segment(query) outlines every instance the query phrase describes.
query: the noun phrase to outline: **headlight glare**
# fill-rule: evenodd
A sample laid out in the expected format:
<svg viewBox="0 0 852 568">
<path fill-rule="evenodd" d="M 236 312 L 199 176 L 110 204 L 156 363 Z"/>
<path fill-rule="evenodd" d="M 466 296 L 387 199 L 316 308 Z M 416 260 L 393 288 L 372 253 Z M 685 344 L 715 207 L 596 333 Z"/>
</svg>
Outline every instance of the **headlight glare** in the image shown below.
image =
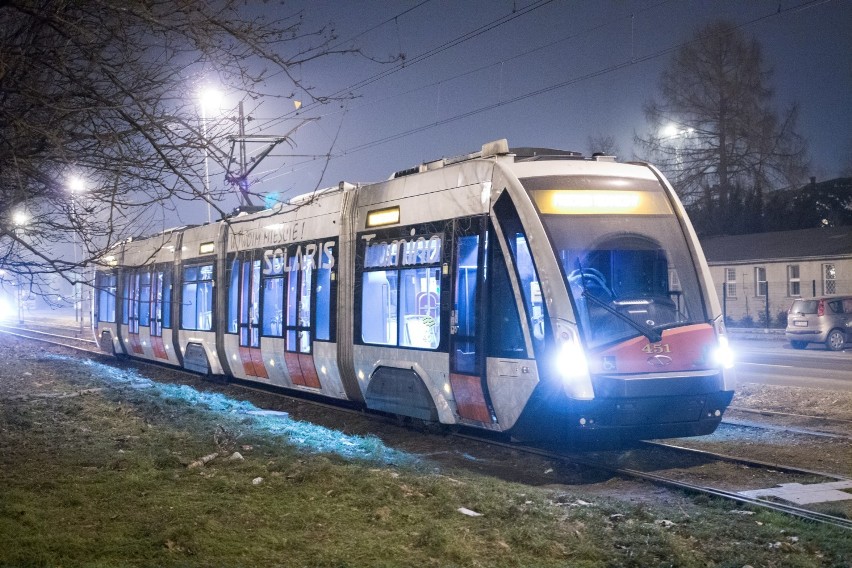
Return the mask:
<svg viewBox="0 0 852 568">
<path fill-rule="evenodd" d="M 717 364 L 724 369 L 731 369 L 734 365 L 734 353 L 730 346 L 728 338 L 722 334 L 717 337 L 718 344 L 714 353 L 714 359 Z"/>
<path fill-rule="evenodd" d="M 588 365 L 584 349 L 576 332 L 558 321 L 557 326 L 557 350 L 554 363 L 558 374 L 562 378 L 568 395 L 576 399 L 591 399 L 595 397 L 591 382 Z"/>
</svg>

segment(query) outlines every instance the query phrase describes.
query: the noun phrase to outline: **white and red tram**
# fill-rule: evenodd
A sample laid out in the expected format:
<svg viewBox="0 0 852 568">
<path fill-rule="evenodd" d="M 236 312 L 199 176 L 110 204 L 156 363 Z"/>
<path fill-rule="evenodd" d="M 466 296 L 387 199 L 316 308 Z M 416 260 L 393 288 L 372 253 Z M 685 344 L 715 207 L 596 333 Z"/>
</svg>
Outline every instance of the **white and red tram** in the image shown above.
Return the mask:
<svg viewBox="0 0 852 568">
<path fill-rule="evenodd" d="M 714 431 L 733 395 L 731 360 L 717 298 L 698 240 L 670 184 L 651 165 L 617 163 L 610 157 L 585 158 L 571 152 L 534 148 L 512 149 L 503 140 L 484 145 L 481 152 L 422 164 L 379 183 L 354 186 L 344 183 L 263 211 L 124 243 L 107 252 L 96 274 L 95 335 L 105 351 L 176 365 L 204 374 L 221 375 L 351 401 L 370 409 L 446 424 L 459 424 L 512 434 L 521 439 L 582 440 L 622 440 L 707 434 Z"/>
</svg>

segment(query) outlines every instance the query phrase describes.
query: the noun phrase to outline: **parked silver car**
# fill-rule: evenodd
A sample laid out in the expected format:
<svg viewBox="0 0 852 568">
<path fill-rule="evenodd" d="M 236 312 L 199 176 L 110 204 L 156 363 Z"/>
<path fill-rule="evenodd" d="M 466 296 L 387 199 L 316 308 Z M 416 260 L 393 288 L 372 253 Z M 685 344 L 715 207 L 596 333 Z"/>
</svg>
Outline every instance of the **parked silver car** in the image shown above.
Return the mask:
<svg viewBox="0 0 852 568">
<path fill-rule="evenodd" d="M 829 350 L 836 351 L 842 350 L 846 341 L 852 341 L 852 297 L 829 296 L 810 299 L 796 299 L 788 313 L 785 334 L 794 349 L 805 349 L 809 343 L 824 343 Z"/>
</svg>

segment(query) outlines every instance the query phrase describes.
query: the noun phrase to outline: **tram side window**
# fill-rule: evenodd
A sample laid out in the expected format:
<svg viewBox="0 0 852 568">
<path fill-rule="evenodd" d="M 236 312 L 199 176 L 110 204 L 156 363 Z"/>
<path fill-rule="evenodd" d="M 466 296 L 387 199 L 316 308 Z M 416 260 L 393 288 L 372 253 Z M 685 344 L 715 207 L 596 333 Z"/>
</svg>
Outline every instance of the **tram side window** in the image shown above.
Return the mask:
<svg viewBox="0 0 852 568">
<path fill-rule="evenodd" d="M 311 336 L 310 326 L 312 309 L 311 296 L 314 267 L 312 259 L 305 257 L 302 264 L 302 268 L 299 272 L 299 289 L 298 300 L 299 304 L 298 311 L 299 314 L 298 321 L 299 330 L 298 331 L 300 337 L 298 350 L 305 353 L 310 352 Z"/>
<path fill-rule="evenodd" d="M 454 304 L 455 316 L 455 341 L 454 364 L 456 372 L 470 374 L 479 374 L 478 340 L 476 336 L 478 312 L 479 308 L 477 304 L 480 270 L 479 252 L 480 248 L 480 235 L 459 235 L 456 239 L 456 247 Z"/>
<path fill-rule="evenodd" d="M 333 251 L 333 247 L 325 247 L 318 263 L 316 282 L 316 318 L 315 339 L 320 340 L 331 341 L 331 330 L 332 308 L 333 304 L 331 291 L 332 283 Z"/>
<path fill-rule="evenodd" d="M 114 323 L 116 320 L 116 304 L 117 278 L 116 274 L 112 274 L 97 272 L 98 318 L 99 322 Z"/>
<path fill-rule="evenodd" d="M 162 329 L 171 327 L 170 317 L 171 305 L 171 273 L 167 271 L 154 271 L 151 282 L 150 324 L 151 336 L 162 336 Z"/>
<path fill-rule="evenodd" d="M 182 289 L 182 328 L 188 330 L 208 331 L 212 329 L 213 299 L 213 264 L 191 266 L 184 269 Z"/>
<path fill-rule="evenodd" d="M 510 252 L 515 265 L 516 273 L 522 292 L 528 320 L 534 343 L 539 347 L 543 347 L 546 321 L 546 314 L 539 281 L 529 245 L 519 217 L 508 193 L 504 192 L 495 205 L 494 209 L 498 216 Z"/>
<path fill-rule="evenodd" d="M 312 261 L 306 259 L 300 272 L 299 312 L 299 325 L 302 327 L 310 327 L 312 307 L 311 302 L 311 295 L 314 267 Z M 308 336 L 307 341 L 310 341 Z"/>
<path fill-rule="evenodd" d="M 437 349 L 440 343 L 440 312 L 442 239 L 438 234 L 428 238 L 422 237 L 410 240 L 385 242 L 377 239 L 365 246 L 365 269 L 362 275 L 361 313 L 361 338 L 364 343 L 430 349 Z"/>
<path fill-rule="evenodd" d="M 139 274 L 134 272 L 126 275 L 124 284 L 123 307 L 122 323 L 127 324 L 129 333 L 139 334 Z"/>
<path fill-rule="evenodd" d="M 151 287 L 151 273 L 146 271 L 139 274 L 139 301 L 138 322 L 140 326 L 149 326 L 150 324 Z"/>
<path fill-rule="evenodd" d="M 439 342 L 440 296 L 440 269 L 435 267 L 403 270 L 400 276 L 400 293 L 399 308 L 401 325 L 399 336 L 399 344 L 403 346 L 432 349 L 437 349 Z"/>
<path fill-rule="evenodd" d="M 309 353 L 310 349 L 310 289 L 311 265 L 300 266 L 300 256 L 290 256 L 288 264 L 288 281 L 286 291 L 286 316 L 285 320 L 286 346 L 286 351 Z"/>
<path fill-rule="evenodd" d="M 284 306 L 283 302 L 285 285 L 285 279 L 283 269 L 283 260 L 274 259 L 271 274 L 264 277 L 263 294 L 263 316 L 262 321 L 263 331 L 263 335 L 268 336 L 281 337 L 283 334 L 283 322 Z"/>
<path fill-rule="evenodd" d="M 524 295 L 525 304 L 530 315 L 533 337 L 537 340 L 544 340 L 544 309 L 539 281 L 534 266 L 530 249 L 524 233 L 516 233 L 512 237 L 514 242 L 510 245 L 514 252 L 516 265 Z"/>
<path fill-rule="evenodd" d="M 518 309 L 502 250 L 496 246 L 492 246 L 489 252 L 491 256 L 490 287 L 490 309 L 489 342 L 488 355 L 492 357 L 518 358 L 527 356 Z M 488 242 L 498 243 L 497 239 L 491 234 Z"/>
<path fill-rule="evenodd" d="M 162 284 L 161 288 L 162 292 L 162 296 L 161 307 L 162 315 L 161 319 L 163 328 L 171 328 L 172 290 L 172 275 L 171 271 L 166 271 L 158 274 Z"/>
<path fill-rule="evenodd" d="M 382 270 L 363 273 L 362 300 L 362 338 L 364 342 L 385 345 L 396 345 L 397 337 L 397 292 L 398 270 L 390 271 Z"/>
<path fill-rule="evenodd" d="M 238 315 L 239 313 L 239 280 L 241 261 L 238 259 L 234 259 L 229 270 L 228 310 L 228 323 L 227 332 L 235 334 L 238 333 L 239 327 Z"/>
<path fill-rule="evenodd" d="M 122 299 L 122 303 L 121 324 L 128 324 L 129 318 L 129 313 L 131 305 L 131 295 L 132 291 L 131 282 L 132 275 L 128 274 L 125 274 L 123 280 Z"/>
<path fill-rule="evenodd" d="M 260 285 L 261 261 L 244 259 L 242 266 L 240 306 L 240 346 L 260 347 L 259 330 L 260 308 Z"/>
</svg>

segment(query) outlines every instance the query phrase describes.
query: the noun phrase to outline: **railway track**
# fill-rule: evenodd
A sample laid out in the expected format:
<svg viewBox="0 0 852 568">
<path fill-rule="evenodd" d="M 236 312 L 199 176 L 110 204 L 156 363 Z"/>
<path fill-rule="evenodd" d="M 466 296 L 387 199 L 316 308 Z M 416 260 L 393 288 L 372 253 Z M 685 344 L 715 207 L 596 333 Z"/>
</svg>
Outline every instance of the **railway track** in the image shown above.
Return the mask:
<svg viewBox="0 0 852 568">
<path fill-rule="evenodd" d="M 848 434 L 852 428 L 852 420 L 840 418 L 765 410 L 736 407 L 729 407 L 728 413 L 722 423 L 734 426 L 769 429 L 797 434 L 806 434 L 816 436 L 852 440 L 852 435 Z M 775 421 L 767 424 L 766 420 Z M 732 413 L 737 418 L 731 417 Z"/>
<path fill-rule="evenodd" d="M 74 331 L 63 329 L 57 329 L 54 331 L 47 331 L 26 327 L 13 326 L 4 324 L 0 324 L 0 332 L 17 337 L 53 344 L 76 350 L 93 354 L 101 354 L 94 339 L 83 338 L 78 335 L 71 335 Z"/>
<path fill-rule="evenodd" d="M 809 415 L 766 410 L 743 408 L 744 407 L 729 406 L 728 410 L 738 412 L 749 414 L 753 414 L 765 416 L 775 416 L 813 420 L 819 420 L 828 423 L 833 423 L 847 425 L 852 425 L 852 420 L 820 416 Z"/>
<path fill-rule="evenodd" d="M 767 430 L 777 432 L 826 438 L 843 439 L 852 441 L 852 435 L 831 431 L 825 426 L 829 423 L 824 423 L 820 429 L 787 425 L 769 424 L 760 421 L 723 419 L 722 424 L 727 427 L 747 429 Z M 811 421 L 820 421 L 819 417 L 812 417 Z"/>
<path fill-rule="evenodd" d="M 759 509 L 767 509 L 811 521 L 824 523 L 852 531 L 852 519 L 832 515 L 780 502 L 742 495 L 724 484 L 713 486 L 704 481 L 696 482 L 690 470 L 701 469 L 699 476 L 711 477 L 709 470 L 719 468 L 721 463 L 736 468 L 747 468 L 754 478 L 756 472 L 761 472 L 759 479 L 763 487 L 795 482 L 812 483 L 822 480 L 847 481 L 844 476 L 683 447 L 659 442 L 641 442 L 628 451 L 569 452 L 537 448 L 473 435 L 462 432 L 453 432 L 455 437 L 536 456 L 559 463 L 568 463 L 598 470 L 622 477 L 641 480 L 665 487 L 724 499 Z M 0 332 L 24 339 L 39 341 L 75 350 L 90 355 L 103 355 L 97 348 L 95 341 L 66 334 L 12 326 L 0 325 Z M 289 398 L 313 404 L 319 404 L 340 412 L 356 412 L 363 415 L 363 411 L 287 395 Z M 133 362 L 163 370 L 162 366 L 133 359 Z M 266 393 L 271 391 L 238 382 L 241 386 Z M 179 369 L 168 368 L 170 371 L 182 373 Z M 667 461 L 674 466 L 666 467 Z"/>
<path fill-rule="evenodd" d="M 756 497 L 745 496 L 738 492 L 683 480 L 652 472 L 628 467 L 610 468 L 613 473 L 647 481 L 665 487 L 684 490 L 691 493 L 702 494 L 721 498 L 761 509 L 768 509 L 803 519 L 824 523 L 841 528 L 852 530 L 852 519 L 840 517 L 780 502 L 770 501 Z M 791 467 L 735 458 L 734 463 L 746 465 L 751 468 L 762 468 L 807 476 L 812 475 L 824 476 L 828 479 L 846 479 L 835 475 L 809 471 Z M 720 461 L 730 461 L 732 457 L 704 451 L 703 455 Z M 593 460 L 585 462 L 591 467 L 606 467 L 605 465 Z M 683 448 L 678 448 L 679 451 L 696 451 Z M 576 457 L 571 457 L 571 461 L 576 461 Z"/>
<path fill-rule="evenodd" d="M 819 522 L 852 531 L 852 519 L 828 514 L 780 502 L 743 495 L 736 491 L 684 480 L 636 467 L 617 465 L 619 460 L 614 458 L 613 452 L 593 452 L 581 453 L 565 452 L 534 448 L 489 440 L 489 444 L 510 448 L 558 462 L 565 462 L 596 469 L 627 478 L 642 480 L 663 487 L 720 498 L 758 509 L 766 509 L 814 522 Z M 820 477 L 830 480 L 847 480 L 847 478 L 833 474 L 768 463 L 677 446 L 658 442 L 641 442 L 638 446 L 664 450 L 740 466 L 769 471 L 776 471 L 801 478 L 813 480 Z M 785 483 L 794 481 L 788 478 Z"/>
</svg>

